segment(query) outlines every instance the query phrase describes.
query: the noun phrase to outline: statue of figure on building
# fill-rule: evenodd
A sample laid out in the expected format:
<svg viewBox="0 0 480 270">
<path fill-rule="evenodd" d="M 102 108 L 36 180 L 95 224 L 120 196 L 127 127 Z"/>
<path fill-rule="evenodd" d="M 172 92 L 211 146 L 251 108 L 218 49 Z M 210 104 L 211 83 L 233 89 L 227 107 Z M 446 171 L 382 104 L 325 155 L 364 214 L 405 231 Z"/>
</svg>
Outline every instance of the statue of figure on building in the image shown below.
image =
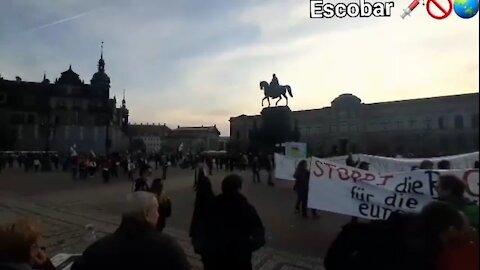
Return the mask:
<svg viewBox="0 0 480 270">
<path fill-rule="evenodd" d="M 287 91 L 291 98 L 292 96 L 293 98 L 292 90 L 291 92 L 291 87 L 288 85 L 280 85 L 277 77 L 274 73 L 271 81 L 270 84 L 266 81 L 261 81 L 260 84 L 260 89 L 264 91 L 265 96 L 262 100 L 262 108 L 264 103 L 266 99 L 268 103 L 268 107 L 270 107 L 270 98 L 274 98 L 273 99 L 277 98 L 278 99 L 275 105 L 277 106 L 282 97 L 285 98 L 286 102 L 286 106 L 288 106 L 288 98 L 286 92 L 287 94 Z"/>
</svg>

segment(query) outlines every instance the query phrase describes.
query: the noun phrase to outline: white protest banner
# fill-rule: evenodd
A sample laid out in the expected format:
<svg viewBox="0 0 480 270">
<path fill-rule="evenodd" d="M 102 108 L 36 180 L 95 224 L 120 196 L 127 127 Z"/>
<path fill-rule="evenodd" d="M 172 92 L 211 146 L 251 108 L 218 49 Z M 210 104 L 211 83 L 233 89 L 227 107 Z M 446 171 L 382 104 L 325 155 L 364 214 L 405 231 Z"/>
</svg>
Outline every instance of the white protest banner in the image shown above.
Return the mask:
<svg viewBox="0 0 480 270">
<path fill-rule="evenodd" d="M 422 161 L 427 160 L 431 161 L 434 165 L 434 168 L 437 168 L 439 162 L 443 160 L 449 161 L 451 169 L 469 169 L 474 167 L 474 163 L 479 160 L 479 152 L 473 152 L 464 154 L 448 156 L 425 158 L 394 158 L 361 154 L 356 154 L 352 155 L 353 161 L 363 161 L 368 162 L 370 171 L 374 171 L 380 173 L 402 172 L 411 171 L 414 166 L 418 167 Z M 339 156 L 335 157 L 330 157 L 325 159 L 338 164 L 344 164 L 348 156 Z"/>
<path fill-rule="evenodd" d="M 386 219 L 393 211 L 416 212 L 420 211 L 423 207 L 437 196 L 435 188 L 439 175 L 450 174 L 455 175 L 464 181 L 467 187 L 466 192 L 467 197 L 478 204 L 479 196 L 479 169 L 441 171 L 435 170 L 419 170 L 388 174 L 380 174 L 338 164 L 325 160 L 313 158 L 311 166 L 308 207 L 368 219 Z"/>
<path fill-rule="evenodd" d="M 301 160 L 307 160 L 307 164 L 311 163 L 310 162 L 310 158 L 306 159 L 307 158 L 295 158 L 275 153 L 274 157 L 275 161 L 275 177 L 276 179 L 287 180 L 295 181 L 294 177 L 293 176 L 295 172 L 296 168 L 298 164 Z"/>
</svg>

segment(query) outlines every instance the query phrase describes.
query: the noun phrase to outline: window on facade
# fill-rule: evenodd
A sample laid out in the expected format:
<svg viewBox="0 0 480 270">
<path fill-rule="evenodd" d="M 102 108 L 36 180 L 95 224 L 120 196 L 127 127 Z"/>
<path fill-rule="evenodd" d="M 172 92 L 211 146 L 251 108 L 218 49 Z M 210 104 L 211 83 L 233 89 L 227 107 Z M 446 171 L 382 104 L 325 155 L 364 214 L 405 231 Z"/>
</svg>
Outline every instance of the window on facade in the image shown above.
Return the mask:
<svg viewBox="0 0 480 270">
<path fill-rule="evenodd" d="M 57 108 L 61 109 L 65 109 L 66 108 L 66 104 L 65 100 L 61 99 L 57 99 L 55 103 L 56 107 Z"/>
<path fill-rule="evenodd" d="M 458 129 L 463 129 L 464 127 L 463 117 L 461 115 L 457 115 L 456 117 L 455 115 L 455 128 Z"/>
<path fill-rule="evenodd" d="M 0 104 L 6 104 L 7 100 L 7 98 L 6 93 L 2 92 L 0 92 Z"/>
<path fill-rule="evenodd" d="M 31 106 L 35 104 L 35 100 L 33 95 L 25 95 L 23 98 L 23 102 L 25 106 Z"/>
<path fill-rule="evenodd" d="M 386 131 L 388 130 L 388 124 L 385 122 L 383 122 L 382 125 L 383 130 Z"/>
<path fill-rule="evenodd" d="M 471 123 L 471 127 L 475 129 L 475 128 L 479 128 L 479 116 L 478 114 L 474 114 L 473 116 L 472 114 Z"/>
<path fill-rule="evenodd" d="M 24 117 L 24 115 L 19 113 L 15 113 L 11 115 L 11 119 L 10 120 L 11 124 L 23 124 L 25 120 Z"/>
<path fill-rule="evenodd" d="M 414 129 L 416 125 L 416 121 L 412 119 L 411 121 L 410 119 L 410 128 Z"/>
<path fill-rule="evenodd" d="M 33 124 L 35 123 L 35 119 L 34 115 L 30 114 L 27 116 L 27 123 L 29 124 Z"/>
<path fill-rule="evenodd" d="M 401 122 L 400 121 L 396 121 L 396 128 L 397 130 L 401 130 L 402 129 Z"/>
<path fill-rule="evenodd" d="M 432 128 L 432 123 L 431 119 L 428 119 L 427 117 L 426 122 L 426 128 L 427 130 L 431 130 Z"/>
<path fill-rule="evenodd" d="M 438 120 L 438 128 L 440 129 L 444 129 L 445 127 L 444 118 L 442 117 L 441 116 Z"/>
</svg>

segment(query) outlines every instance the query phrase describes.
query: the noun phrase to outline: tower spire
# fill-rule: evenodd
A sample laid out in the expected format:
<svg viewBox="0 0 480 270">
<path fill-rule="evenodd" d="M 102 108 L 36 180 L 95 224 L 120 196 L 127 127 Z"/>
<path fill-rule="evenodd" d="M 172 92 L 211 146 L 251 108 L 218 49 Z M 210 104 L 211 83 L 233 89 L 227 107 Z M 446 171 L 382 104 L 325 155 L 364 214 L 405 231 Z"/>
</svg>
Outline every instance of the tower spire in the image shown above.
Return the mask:
<svg viewBox="0 0 480 270">
<path fill-rule="evenodd" d="M 105 62 L 103 58 L 103 47 L 104 43 L 102 40 L 101 45 L 101 56 L 98 62 L 98 71 L 103 72 L 104 72 L 105 68 Z"/>
<path fill-rule="evenodd" d="M 125 90 L 124 88 L 123 92 L 122 107 L 125 108 L 126 106 L 125 94 Z"/>
</svg>

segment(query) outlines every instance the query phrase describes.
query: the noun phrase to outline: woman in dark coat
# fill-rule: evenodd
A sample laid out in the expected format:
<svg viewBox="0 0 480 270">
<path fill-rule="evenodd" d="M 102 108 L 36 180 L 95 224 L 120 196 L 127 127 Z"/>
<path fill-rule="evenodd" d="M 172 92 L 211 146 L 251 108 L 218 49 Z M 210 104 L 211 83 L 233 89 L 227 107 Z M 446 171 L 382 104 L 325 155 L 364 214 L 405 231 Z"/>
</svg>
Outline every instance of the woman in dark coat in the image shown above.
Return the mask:
<svg viewBox="0 0 480 270">
<path fill-rule="evenodd" d="M 190 229 L 189 235 L 191 238 L 192 244 L 196 253 L 202 256 L 202 260 L 204 265 L 208 265 L 208 257 L 207 259 L 204 253 L 205 237 L 205 229 L 206 217 L 210 214 L 210 210 L 215 198 L 209 178 L 205 175 L 204 170 L 200 170 L 198 177 L 198 182 L 195 188 L 196 196 L 193 214 Z"/>
<path fill-rule="evenodd" d="M 307 204 L 308 200 L 309 182 L 310 173 L 307 168 L 307 164 L 306 160 L 301 160 L 297 166 L 294 176 L 295 180 L 295 184 L 294 188 L 297 193 L 297 200 L 295 208 L 298 212 L 301 209 L 303 217 L 307 217 Z M 313 217 L 317 217 L 316 211 L 312 208 L 312 213 Z"/>
</svg>

